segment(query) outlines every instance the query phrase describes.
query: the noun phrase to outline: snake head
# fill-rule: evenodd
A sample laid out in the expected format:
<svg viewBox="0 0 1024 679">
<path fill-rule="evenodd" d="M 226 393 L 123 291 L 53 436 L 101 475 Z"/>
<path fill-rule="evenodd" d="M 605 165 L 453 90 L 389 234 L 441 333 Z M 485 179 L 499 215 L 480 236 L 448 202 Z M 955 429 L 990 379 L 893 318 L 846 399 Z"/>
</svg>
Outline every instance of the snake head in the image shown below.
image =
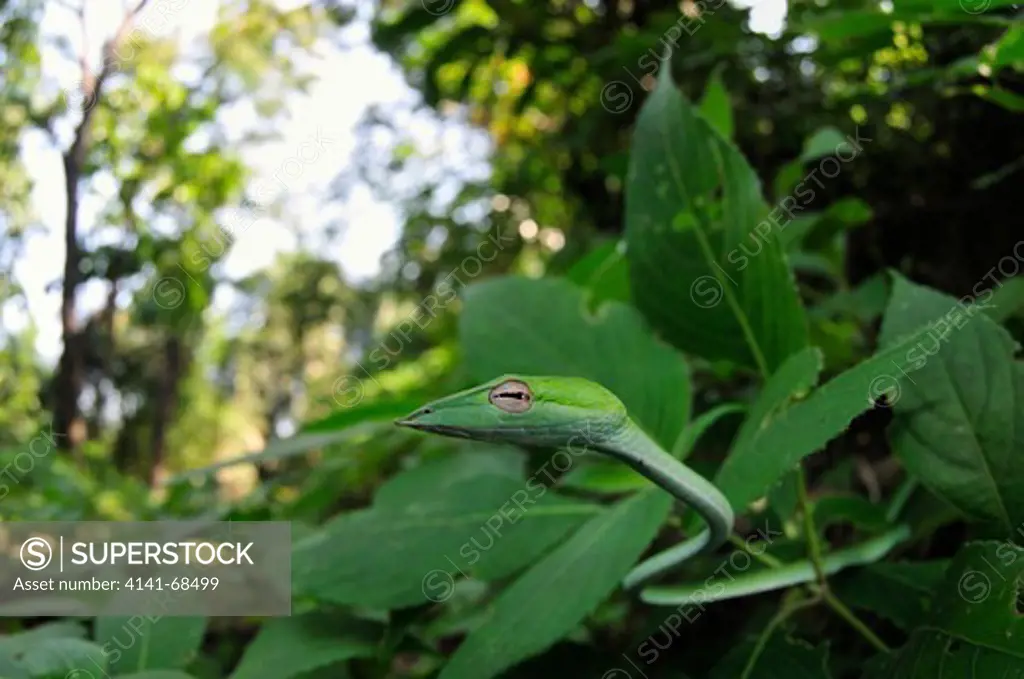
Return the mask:
<svg viewBox="0 0 1024 679">
<path fill-rule="evenodd" d="M 582 378 L 564 377 L 506 375 L 486 383 L 431 402 L 398 421 L 397 425 L 442 435 L 484 441 L 536 446 L 560 447 L 574 444 L 599 444 L 628 420 L 626 409 L 618 398 L 603 386 Z"/>
</svg>

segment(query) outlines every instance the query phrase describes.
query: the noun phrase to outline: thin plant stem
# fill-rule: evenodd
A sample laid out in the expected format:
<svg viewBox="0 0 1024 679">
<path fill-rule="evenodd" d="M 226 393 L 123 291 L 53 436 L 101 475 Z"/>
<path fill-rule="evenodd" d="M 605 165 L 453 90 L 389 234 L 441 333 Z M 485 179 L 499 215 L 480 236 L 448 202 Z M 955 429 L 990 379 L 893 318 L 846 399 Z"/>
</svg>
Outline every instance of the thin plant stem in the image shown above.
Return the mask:
<svg viewBox="0 0 1024 679">
<path fill-rule="evenodd" d="M 896 521 L 917 488 L 919 483 L 915 477 L 908 476 L 896 491 L 892 499 L 886 514 L 888 521 L 892 522 Z"/>
<path fill-rule="evenodd" d="M 826 604 L 856 630 L 875 648 L 879 651 L 885 653 L 892 653 L 891 649 L 876 635 L 840 600 L 829 589 L 822 592 Z"/>
<path fill-rule="evenodd" d="M 867 642 L 880 651 L 886 653 L 892 652 L 887 645 L 883 642 L 840 600 L 830 591 L 822 562 L 822 551 L 821 544 L 810 509 L 805 472 L 801 463 L 798 467 L 798 502 L 800 511 L 803 515 L 805 531 L 807 535 L 809 556 L 817 577 L 820 597 L 834 612 L 842 618 L 862 636 Z"/>
<path fill-rule="evenodd" d="M 799 509 L 803 518 L 804 527 L 807 538 L 809 556 L 820 586 L 824 590 L 827 586 L 827 581 L 822 564 L 822 550 L 810 506 L 805 472 L 801 463 L 797 467 L 798 481 L 797 485 Z"/>
</svg>

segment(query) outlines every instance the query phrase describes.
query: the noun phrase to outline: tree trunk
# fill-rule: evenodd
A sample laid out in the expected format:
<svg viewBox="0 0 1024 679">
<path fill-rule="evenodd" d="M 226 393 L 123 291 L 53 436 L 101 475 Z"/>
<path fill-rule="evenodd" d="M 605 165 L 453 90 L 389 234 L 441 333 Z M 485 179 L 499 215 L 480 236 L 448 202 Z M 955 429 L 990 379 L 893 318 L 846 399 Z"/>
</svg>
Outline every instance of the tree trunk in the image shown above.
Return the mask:
<svg viewBox="0 0 1024 679">
<path fill-rule="evenodd" d="M 166 436 L 175 415 L 178 396 L 178 386 L 183 373 L 184 365 L 181 340 L 172 335 L 167 338 L 164 349 L 164 370 L 156 398 L 156 405 L 152 427 L 151 450 L 149 459 L 148 482 L 152 488 L 160 481 L 164 472 L 166 452 Z"/>
<path fill-rule="evenodd" d="M 54 429 L 59 446 L 66 451 L 75 452 L 85 439 L 86 427 L 78 409 L 78 400 L 83 386 L 84 354 L 76 316 L 77 288 L 79 282 L 81 253 L 77 239 L 78 185 L 80 179 L 81 157 L 84 153 L 85 130 L 81 128 L 72 146 L 64 156 L 65 186 L 67 208 L 64 233 L 66 256 L 63 275 L 61 313 L 63 349 L 55 379 L 54 410 Z"/>
</svg>

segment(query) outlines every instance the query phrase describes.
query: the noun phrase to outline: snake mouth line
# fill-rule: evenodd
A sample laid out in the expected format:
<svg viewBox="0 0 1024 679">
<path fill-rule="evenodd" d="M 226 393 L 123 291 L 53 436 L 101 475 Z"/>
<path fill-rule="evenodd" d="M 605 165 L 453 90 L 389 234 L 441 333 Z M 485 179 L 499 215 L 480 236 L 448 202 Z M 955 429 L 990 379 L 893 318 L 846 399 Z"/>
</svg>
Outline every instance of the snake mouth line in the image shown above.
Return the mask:
<svg viewBox="0 0 1024 679">
<path fill-rule="evenodd" d="M 471 438 L 470 434 L 463 429 L 446 425 L 434 424 L 424 424 L 411 419 L 404 419 L 395 421 L 396 425 L 410 428 L 416 430 L 430 433 L 434 433 L 451 437 L 467 438 Z"/>
</svg>

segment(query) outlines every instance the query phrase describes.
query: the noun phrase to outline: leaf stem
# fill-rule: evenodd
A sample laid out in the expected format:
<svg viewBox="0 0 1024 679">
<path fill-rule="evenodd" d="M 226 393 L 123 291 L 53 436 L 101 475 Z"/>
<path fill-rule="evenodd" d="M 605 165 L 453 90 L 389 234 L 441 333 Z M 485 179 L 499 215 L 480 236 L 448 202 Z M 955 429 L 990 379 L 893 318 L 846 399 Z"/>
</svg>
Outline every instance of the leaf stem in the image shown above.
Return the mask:
<svg viewBox="0 0 1024 679">
<path fill-rule="evenodd" d="M 886 514 L 887 521 L 895 522 L 918 486 L 916 478 L 912 476 L 908 476 L 894 494 Z"/>
<path fill-rule="evenodd" d="M 827 580 L 822 563 L 822 550 L 810 506 L 805 472 L 801 462 L 797 467 L 797 477 L 798 505 L 803 518 L 804 528 L 808 545 L 808 555 L 810 559 L 819 584 L 823 591 L 827 589 Z"/>
<path fill-rule="evenodd" d="M 825 590 L 822 594 L 826 604 L 864 637 L 866 641 L 879 651 L 885 653 L 891 653 L 892 651 L 883 641 L 840 600 L 830 590 Z"/>
</svg>

